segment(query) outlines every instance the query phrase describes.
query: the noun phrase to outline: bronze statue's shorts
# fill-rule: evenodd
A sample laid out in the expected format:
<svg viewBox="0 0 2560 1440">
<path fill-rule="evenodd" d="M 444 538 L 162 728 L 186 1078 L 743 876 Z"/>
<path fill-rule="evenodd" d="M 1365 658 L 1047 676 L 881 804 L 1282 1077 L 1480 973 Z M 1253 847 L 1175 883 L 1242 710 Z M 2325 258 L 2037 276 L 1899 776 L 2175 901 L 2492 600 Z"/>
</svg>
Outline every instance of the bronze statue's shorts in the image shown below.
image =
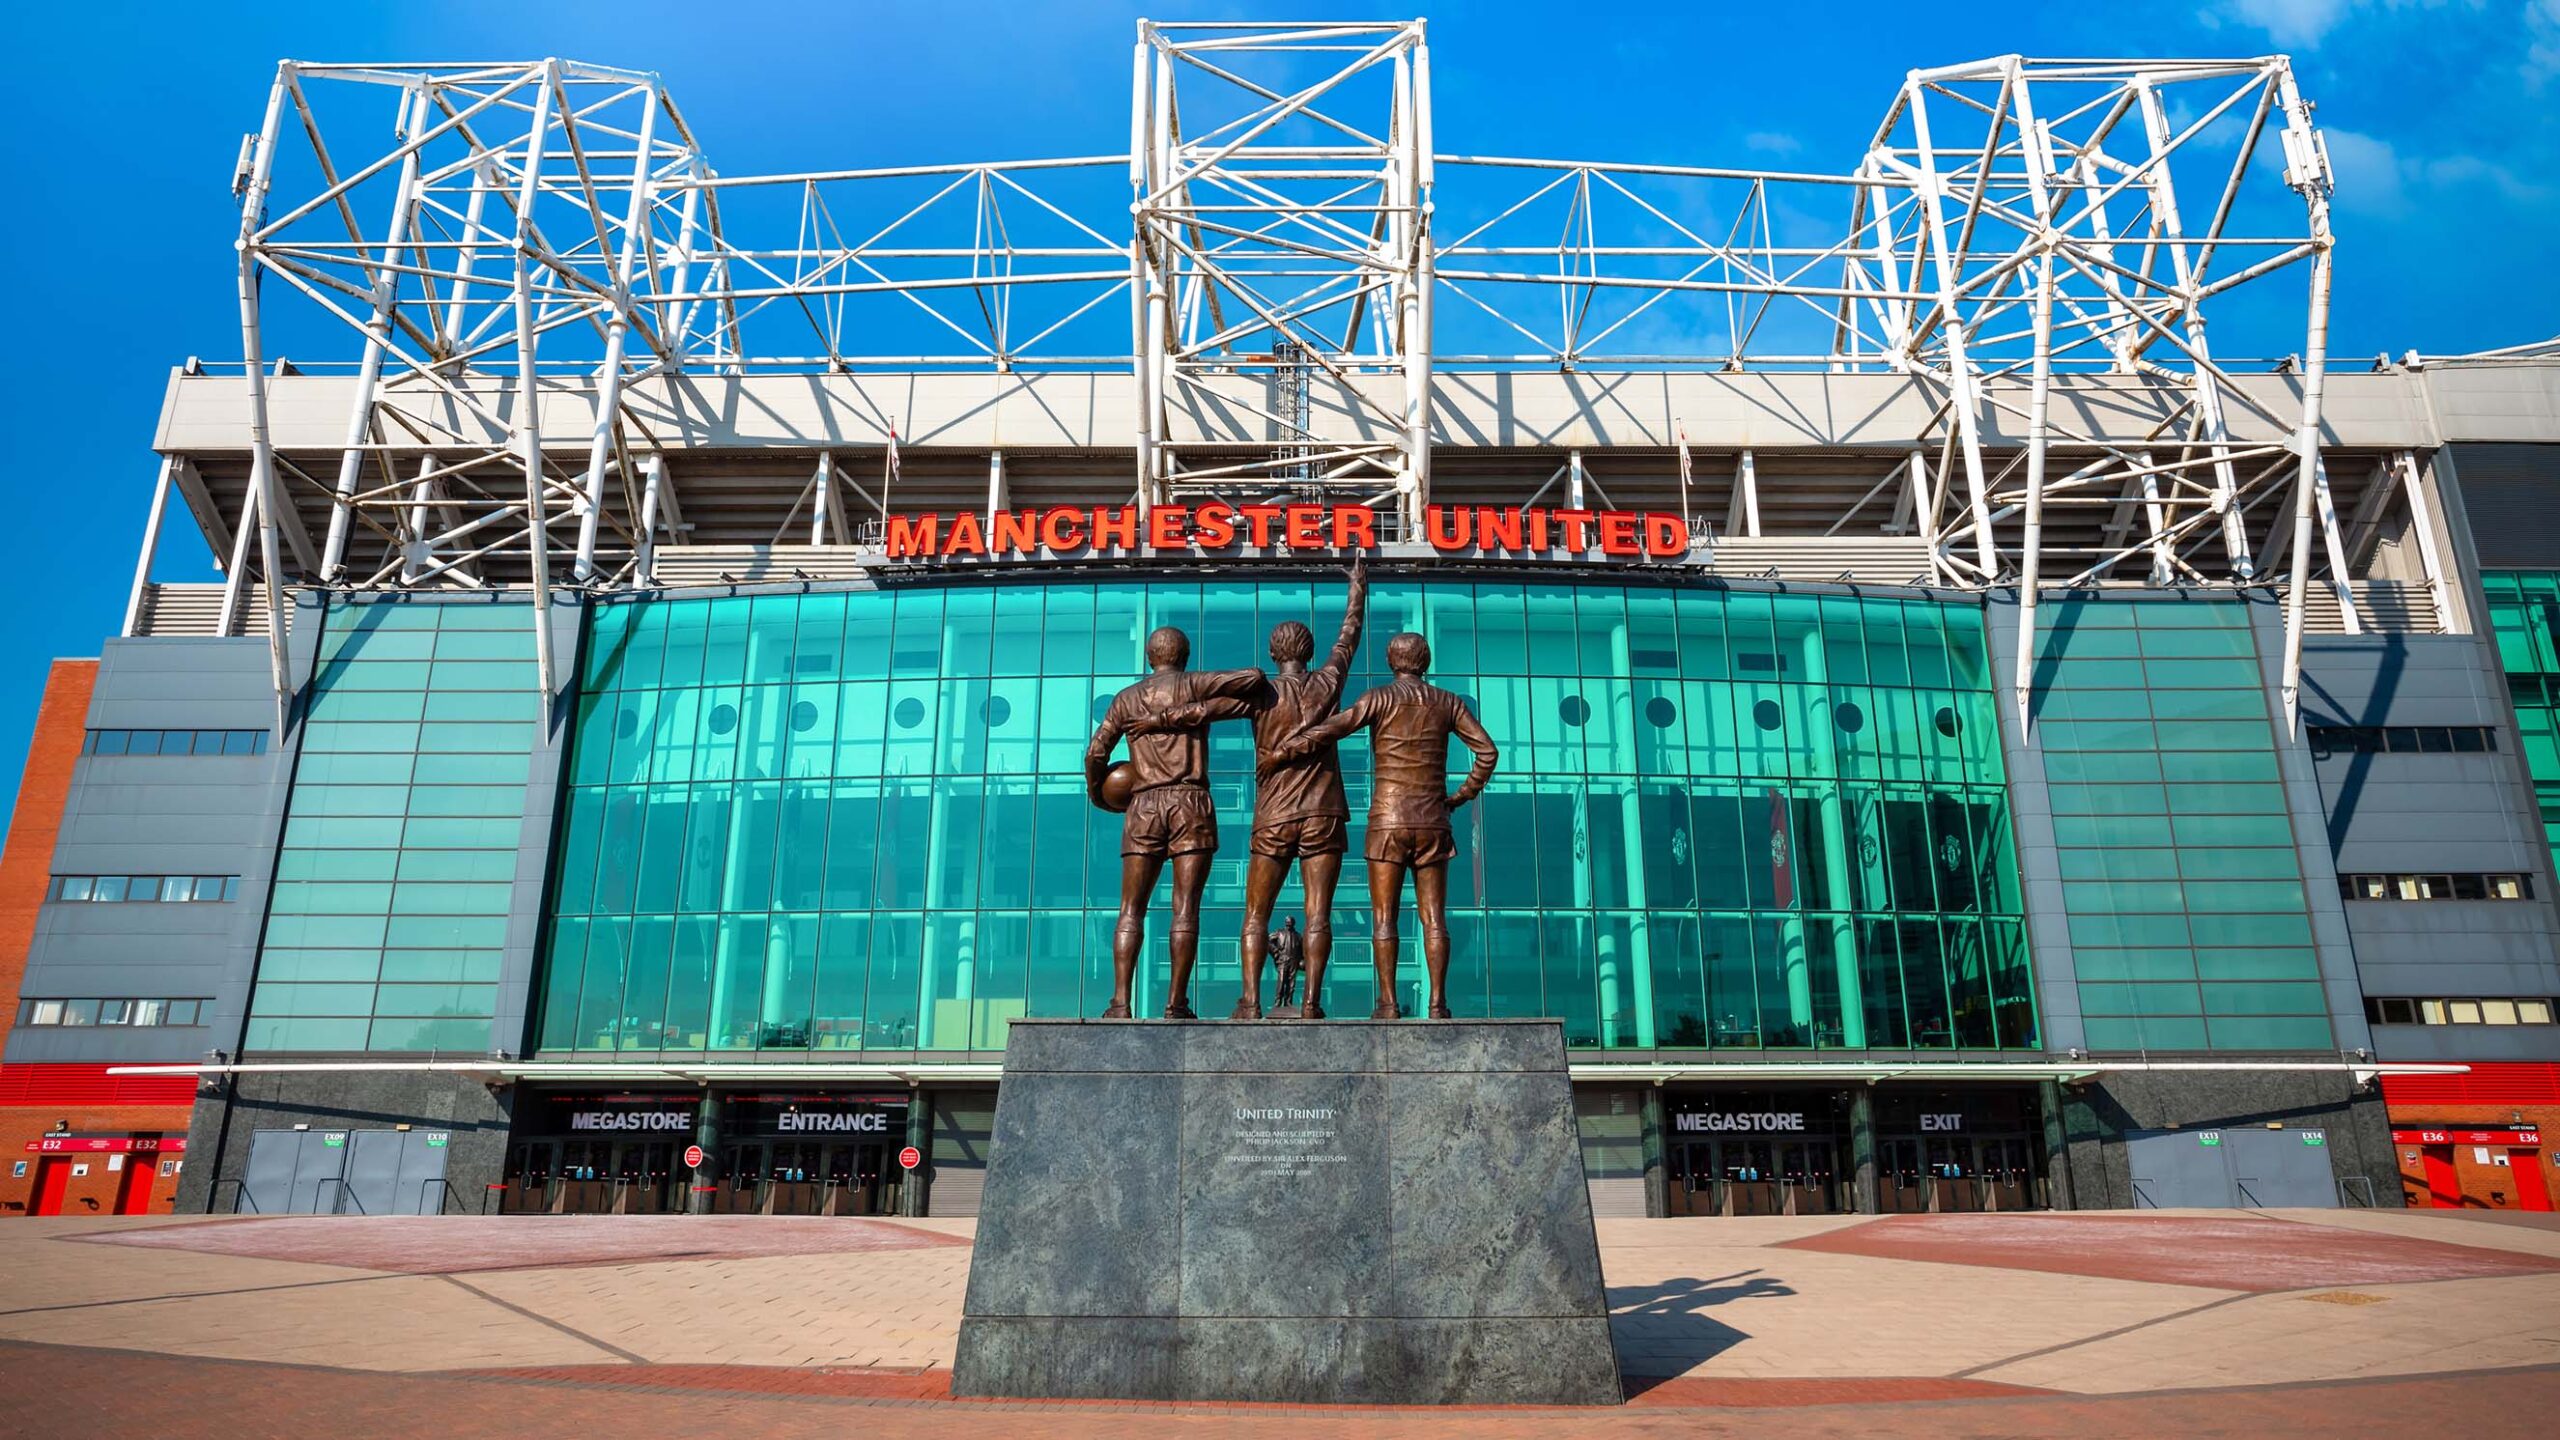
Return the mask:
<svg viewBox="0 0 2560 1440">
<path fill-rule="evenodd" d="M 1284 860 L 1345 854 L 1348 849 L 1347 821 L 1340 816 L 1308 816 L 1257 825 L 1251 835 L 1250 850 L 1253 855 Z"/>
<path fill-rule="evenodd" d="M 1218 845 L 1215 806 L 1205 787 L 1183 784 L 1158 786 L 1136 793 L 1124 818 L 1122 852 L 1123 856 L 1165 857 L 1215 851 Z"/>
<path fill-rule="evenodd" d="M 1453 831 L 1447 828 L 1371 828 L 1367 833 L 1364 853 L 1367 860 L 1392 862 L 1415 868 L 1444 865 L 1456 855 Z"/>
</svg>

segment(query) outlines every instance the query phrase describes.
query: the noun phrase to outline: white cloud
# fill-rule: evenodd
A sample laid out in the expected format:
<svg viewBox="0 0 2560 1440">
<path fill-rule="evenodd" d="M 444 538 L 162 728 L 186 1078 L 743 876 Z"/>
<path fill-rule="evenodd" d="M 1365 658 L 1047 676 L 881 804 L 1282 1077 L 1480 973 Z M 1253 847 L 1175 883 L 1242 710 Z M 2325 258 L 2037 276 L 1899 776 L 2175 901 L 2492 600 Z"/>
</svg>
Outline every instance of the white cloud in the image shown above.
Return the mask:
<svg viewBox="0 0 2560 1440">
<path fill-rule="evenodd" d="M 2537 89 L 2560 73 L 2560 0 L 2537 0 L 2527 10 L 2525 23 L 2528 34 L 2525 58 L 2520 68 L 2528 84 Z"/>
<path fill-rule="evenodd" d="M 2513 168 L 2471 154 L 2431 157 L 2402 155 L 2389 141 L 2332 126 L 2324 130 L 2336 176 L 2337 204 L 2343 210 L 2388 217 L 2405 214 L 2412 202 L 2441 205 L 2455 203 L 2461 192 L 2486 189 L 2506 203 L 2522 206 L 2539 206 L 2552 198 L 2552 188 L 2527 178 Z"/>
<path fill-rule="evenodd" d="M 1751 150 L 1781 155 L 1793 155 L 1802 149 L 1801 142 L 1791 135 L 1779 132 L 1755 131 L 1744 136 L 1744 145 Z M 2554 0 L 2554 4 L 2560 4 L 2560 0 Z"/>
<path fill-rule="evenodd" d="M 2342 128 L 2330 127 L 2323 129 L 2335 174 L 2337 204 L 2344 210 L 2379 215 L 2398 215 L 2407 208 L 2402 162 L 2391 142 Z"/>
<path fill-rule="evenodd" d="M 2263 30 L 2280 45 L 2314 47 L 2345 17 L 2354 0 L 2230 0 L 2229 8 L 2239 22 Z"/>
</svg>

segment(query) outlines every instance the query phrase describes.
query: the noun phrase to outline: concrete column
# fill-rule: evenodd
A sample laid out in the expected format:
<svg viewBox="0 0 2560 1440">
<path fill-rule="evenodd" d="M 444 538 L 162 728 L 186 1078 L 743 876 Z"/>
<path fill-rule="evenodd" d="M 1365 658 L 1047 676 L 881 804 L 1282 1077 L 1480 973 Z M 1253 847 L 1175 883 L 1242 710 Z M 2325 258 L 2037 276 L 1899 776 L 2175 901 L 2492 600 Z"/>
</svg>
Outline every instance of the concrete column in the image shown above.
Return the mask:
<svg viewBox="0 0 2560 1440">
<path fill-rule="evenodd" d="M 1664 1112 L 1662 1088 L 1657 1085 L 1644 1088 L 1641 1110 L 1641 1140 L 1647 1215 L 1658 1218 L 1667 1214 L 1667 1169 L 1664 1136 Z"/>
<path fill-rule="evenodd" d="M 2048 1190 L 2052 1209 L 2066 1210 L 2076 1208 L 2071 1180 L 2067 1129 L 2063 1110 L 2064 1098 L 2059 1083 L 2052 1080 L 2039 1081 L 2039 1105 L 2042 1112 Z"/>
<path fill-rule="evenodd" d="M 1857 1213 L 1874 1214 L 1879 1212 L 1878 1183 L 1878 1150 L 1875 1131 L 1873 1089 L 1868 1085 L 1858 1085 L 1851 1090 L 1850 1131 L 1853 1201 Z"/>
<path fill-rule="evenodd" d="M 931 1111 L 931 1093 L 917 1089 L 911 1094 L 904 1145 L 915 1147 L 926 1161 L 915 1170 L 903 1173 L 898 1214 L 915 1218 L 924 1214 L 924 1181 L 930 1169 Z"/>
<path fill-rule="evenodd" d="M 712 1193 L 701 1187 L 717 1184 L 721 1173 L 720 1101 L 717 1093 L 706 1090 L 702 1095 L 692 1142 L 703 1149 L 706 1161 L 700 1170 L 689 1172 L 686 1180 L 684 1214 L 708 1214 L 711 1209 Z"/>
</svg>

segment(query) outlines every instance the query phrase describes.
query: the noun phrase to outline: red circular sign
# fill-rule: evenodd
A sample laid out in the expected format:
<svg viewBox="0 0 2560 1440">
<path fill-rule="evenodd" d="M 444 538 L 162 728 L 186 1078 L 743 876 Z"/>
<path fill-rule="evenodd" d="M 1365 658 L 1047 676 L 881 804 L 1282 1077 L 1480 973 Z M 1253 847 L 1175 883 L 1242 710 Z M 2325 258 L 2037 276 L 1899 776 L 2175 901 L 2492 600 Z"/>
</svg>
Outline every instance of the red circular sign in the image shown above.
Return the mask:
<svg viewBox="0 0 2560 1440">
<path fill-rule="evenodd" d="M 683 1159 L 688 1168 L 698 1168 L 704 1163 L 705 1153 L 700 1145 L 689 1145 L 684 1152 Z"/>
<path fill-rule="evenodd" d="M 902 1168 L 912 1171 L 921 1164 L 921 1154 L 917 1147 L 909 1146 L 902 1148 L 897 1158 Z"/>
</svg>

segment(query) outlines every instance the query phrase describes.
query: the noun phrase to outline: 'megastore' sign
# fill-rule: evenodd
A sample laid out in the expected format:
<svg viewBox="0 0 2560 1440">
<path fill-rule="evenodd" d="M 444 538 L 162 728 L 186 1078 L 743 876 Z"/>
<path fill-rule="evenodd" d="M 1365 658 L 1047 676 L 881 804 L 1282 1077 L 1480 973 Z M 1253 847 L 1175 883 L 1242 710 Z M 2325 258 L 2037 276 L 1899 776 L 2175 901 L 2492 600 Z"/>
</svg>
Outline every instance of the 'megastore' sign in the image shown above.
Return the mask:
<svg viewBox="0 0 2560 1440">
<path fill-rule="evenodd" d="M 1379 549 L 1377 512 L 1366 505 L 1264 504 L 1237 506 L 1215 500 L 1198 506 L 1058 507 L 995 512 L 989 520 L 971 512 L 897 515 L 886 520 L 887 558 L 928 559 L 1125 555 L 1332 554 Z M 1439 553 L 1544 558 L 1670 559 L 1687 555 L 1691 533 L 1683 516 L 1661 512 L 1435 505 L 1425 508 L 1424 539 Z"/>
</svg>

